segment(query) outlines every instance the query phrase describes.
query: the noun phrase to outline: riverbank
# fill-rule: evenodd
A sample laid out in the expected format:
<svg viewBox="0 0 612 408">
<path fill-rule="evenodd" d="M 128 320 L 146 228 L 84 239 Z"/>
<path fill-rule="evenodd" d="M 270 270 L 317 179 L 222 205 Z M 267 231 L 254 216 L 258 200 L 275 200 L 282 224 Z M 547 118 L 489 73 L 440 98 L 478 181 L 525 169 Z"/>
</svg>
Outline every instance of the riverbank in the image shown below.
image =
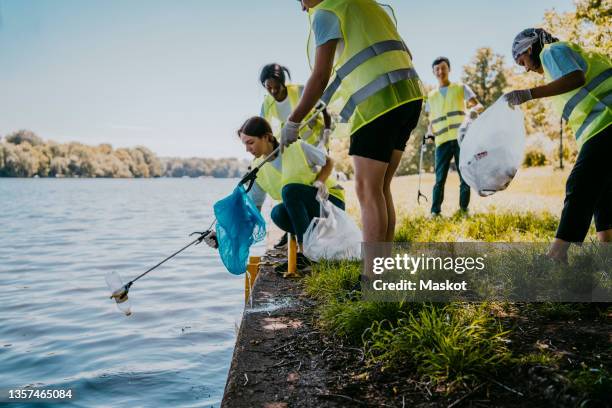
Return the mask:
<svg viewBox="0 0 612 408">
<path fill-rule="evenodd" d="M 275 273 L 271 265 L 262 265 L 252 291 L 252 303 L 245 310 L 239 331 L 221 406 L 229 408 L 263 407 L 268 408 L 344 406 L 351 401 L 333 394 L 329 386 L 340 367 L 334 366 L 330 359 L 333 354 L 342 349 L 342 345 L 331 344 L 316 327 L 315 316 L 316 302 L 305 294 L 302 280 L 286 279 Z M 277 259 L 274 255 L 281 253 L 268 251 L 268 259 Z"/>
<path fill-rule="evenodd" d="M 347 289 L 356 282 L 358 274 L 346 270 L 346 266 L 327 264 L 316 267 L 312 275 L 304 280 L 289 280 L 276 275 L 270 266 L 262 266 L 254 288 L 252 308 L 245 311 L 234 353 L 222 404 L 225 408 L 246 407 L 282 408 L 295 407 L 454 407 L 463 406 L 486 407 L 607 406 L 606 395 L 610 385 L 612 315 L 606 305 L 564 304 L 487 304 L 480 307 L 464 304 L 437 305 L 395 304 L 376 304 L 360 301 L 359 293 Z M 392 327 L 405 329 L 409 326 L 426 332 L 410 346 L 399 337 Z M 431 348 L 430 358 L 437 356 L 437 360 L 424 358 L 422 352 Z M 483 330 L 473 332 L 479 324 Z M 384 329 L 383 321 L 391 325 Z M 429 333 L 425 321 L 431 324 Z"/>
<path fill-rule="evenodd" d="M 274 274 L 268 265 L 262 267 L 253 292 L 253 308 L 245 311 L 225 391 L 223 407 L 305 407 L 366 406 L 379 407 L 498 406 L 503 407 L 606 406 L 606 396 L 612 384 L 612 310 L 607 304 L 513 303 L 502 302 L 475 304 L 460 303 L 434 304 L 365 302 L 355 287 L 359 280 L 359 263 L 319 263 L 305 279 L 297 281 L 284 279 Z M 548 213 L 502 213 L 476 213 L 469 217 L 454 216 L 432 219 L 422 216 L 408 217 L 398 226 L 397 239 L 402 242 L 453 241 L 514 241 L 547 242 L 554 232 L 559 219 Z"/>
</svg>

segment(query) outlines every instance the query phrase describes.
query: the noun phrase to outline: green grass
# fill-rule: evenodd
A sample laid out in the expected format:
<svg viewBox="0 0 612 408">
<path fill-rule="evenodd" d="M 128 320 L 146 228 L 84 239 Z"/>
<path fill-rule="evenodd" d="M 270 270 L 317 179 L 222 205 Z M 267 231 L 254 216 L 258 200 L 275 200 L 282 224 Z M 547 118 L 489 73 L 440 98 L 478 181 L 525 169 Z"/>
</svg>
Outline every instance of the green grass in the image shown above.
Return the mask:
<svg viewBox="0 0 612 408">
<path fill-rule="evenodd" d="M 505 344 L 505 337 L 507 333 L 489 312 L 486 305 L 453 304 L 449 305 L 430 305 L 401 319 L 392 327 L 384 321 L 374 323 L 371 328 L 370 340 L 365 343 L 366 354 L 371 362 L 399 367 L 410 363 L 421 376 L 436 383 L 444 382 L 453 385 L 463 386 L 474 383 L 479 377 L 493 373 L 509 361 L 510 354 Z"/>
<path fill-rule="evenodd" d="M 425 215 L 407 216 L 399 225 L 395 237 L 395 242 L 446 242 L 469 241 L 500 242 L 548 242 L 553 238 L 558 224 L 558 218 L 547 212 L 540 213 L 528 212 L 490 212 L 486 213 L 476 213 L 467 217 L 458 213 L 451 217 L 443 217 L 429 218 Z"/>
<path fill-rule="evenodd" d="M 406 317 L 409 312 L 414 308 L 419 308 L 420 304 L 412 303 L 390 302 L 367 302 L 358 300 L 356 301 L 333 301 L 320 308 L 321 326 L 329 333 L 340 337 L 352 344 L 362 346 L 363 342 L 368 340 L 371 333 L 370 328 L 373 323 L 379 323 L 386 328 L 389 328 L 399 320 Z"/>
<path fill-rule="evenodd" d="M 597 403 L 599 402 L 609 401 L 610 394 L 610 390 L 612 390 L 612 376 L 604 367 L 596 368 L 581 367 L 583 369 L 568 373 L 569 380 L 570 379 L 572 388 L 573 388 L 587 396 L 581 406 L 601 406 Z"/>
<path fill-rule="evenodd" d="M 560 360 L 560 356 L 558 356 L 546 351 L 542 351 L 523 355 L 519 357 L 513 359 L 513 363 L 520 365 L 526 365 L 557 366 Z"/>
<path fill-rule="evenodd" d="M 305 276 L 306 290 L 309 295 L 323 302 L 327 302 L 335 299 L 339 297 L 346 297 L 352 290 L 359 281 L 359 277 L 361 270 L 361 266 L 360 262 L 354 261 L 345 261 L 339 262 L 323 261 L 315 265 L 312 275 Z"/>
<path fill-rule="evenodd" d="M 361 292 L 356 289 L 361 271 L 360 262 L 322 262 L 315 266 L 313 273 L 305 278 L 306 292 L 317 301 L 318 324 L 328 334 L 340 338 L 343 342 L 362 347 L 369 366 L 396 368 L 410 367 L 424 379 L 443 384 L 446 391 L 475 384 L 495 375 L 497 371 L 519 366 L 543 365 L 557 367 L 559 356 L 545 352 L 513 356 L 509 349 L 507 337 L 511 334 L 502 327 L 499 311 L 505 304 L 471 304 L 467 303 L 433 304 L 402 302 L 369 302 L 361 300 Z M 466 217 L 459 215 L 431 219 L 421 215 L 407 217 L 400 223 L 395 238 L 395 242 L 452 242 L 465 241 L 542 243 L 538 245 L 516 246 L 512 252 L 503 248 L 489 255 L 489 261 L 495 264 L 498 275 L 511 291 L 525 293 L 536 281 L 548 279 L 560 287 L 578 291 L 585 285 L 589 287 L 593 278 L 605 277 L 609 285 L 611 251 L 585 248 L 570 254 L 570 266 L 560 266 L 542 257 L 557 228 L 558 219 L 549 213 L 490 212 L 479 213 Z M 569 320 L 580 317 L 584 314 L 604 313 L 589 306 L 548 302 L 532 304 L 527 310 L 530 318 Z M 569 376 L 574 388 L 597 398 L 601 390 L 609 384 L 610 376 L 604 369 L 576 371 Z M 585 277 L 575 271 L 582 269 L 596 272 Z"/>
<path fill-rule="evenodd" d="M 361 297 L 359 290 L 354 290 L 359 282 L 361 267 L 359 262 L 321 262 L 315 266 L 313 273 L 305 278 L 306 290 L 308 294 L 318 300 L 320 305 L 318 309 L 320 320 L 320 325 L 330 334 L 341 337 L 354 345 L 361 345 L 364 332 L 371 326 L 373 322 L 385 319 L 394 322 L 403 317 L 414 307 L 419 305 L 397 302 L 375 302 L 355 301 Z"/>
</svg>

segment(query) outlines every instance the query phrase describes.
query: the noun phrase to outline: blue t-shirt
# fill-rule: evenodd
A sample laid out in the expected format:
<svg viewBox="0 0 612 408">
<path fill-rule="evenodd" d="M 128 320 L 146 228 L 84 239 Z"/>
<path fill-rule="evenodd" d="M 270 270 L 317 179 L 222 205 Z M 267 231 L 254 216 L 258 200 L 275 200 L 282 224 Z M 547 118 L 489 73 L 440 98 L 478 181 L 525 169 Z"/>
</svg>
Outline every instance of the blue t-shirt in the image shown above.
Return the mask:
<svg viewBox="0 0 612 408">
<path fill-rule="evenodd" d="M 586 73 L 587 69 L 587 63 L 581 56 L 565 44 L 555 43 L 543 51 L 541 55 L 541 60 L 543 65 L 550 74 L 553 81 L 554 80 L 558 79 L 572 72 L 580 70 Z"/>
<path fill-rule="evenodd" d="M 326 10 L 317 10 L 314 14 L 312 22 L 316 48 L 326 43 L 331 40 L 343 38 L 341 33 L 339 20 L 335 14 Z"/>
</svg>

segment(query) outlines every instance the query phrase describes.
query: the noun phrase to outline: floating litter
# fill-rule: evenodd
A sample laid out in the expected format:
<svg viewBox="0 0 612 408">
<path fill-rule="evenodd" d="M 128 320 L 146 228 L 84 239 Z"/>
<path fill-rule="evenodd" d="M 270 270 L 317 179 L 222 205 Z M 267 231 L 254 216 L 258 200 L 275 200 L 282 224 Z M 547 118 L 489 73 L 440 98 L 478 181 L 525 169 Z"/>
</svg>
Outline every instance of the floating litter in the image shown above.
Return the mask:
<svg viewBox="0 0 612 408">
<path fill-rule="evenodd" d="M 111 291 L 111 295 L 110 298 L 115 300 L 117 306 L 119 310 L 127 316 L 131 316 L 131 305 L 128 296 L 128 292 L 129 288 L 127 284 L 123 284 L 121 277 L 114 271 L 113 271 L 106 274 L 106 281 L 108 286 Z"/>
</svg>

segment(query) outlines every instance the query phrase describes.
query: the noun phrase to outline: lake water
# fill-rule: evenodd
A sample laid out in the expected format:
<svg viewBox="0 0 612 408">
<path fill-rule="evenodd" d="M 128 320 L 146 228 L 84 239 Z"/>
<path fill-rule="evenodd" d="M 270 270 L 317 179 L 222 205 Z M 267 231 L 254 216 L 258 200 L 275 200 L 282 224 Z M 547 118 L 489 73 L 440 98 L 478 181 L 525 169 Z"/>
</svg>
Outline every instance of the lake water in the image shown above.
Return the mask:
<svg viewBox="0 0 612 408">
<path fill-rule="evenodd" d="M 123 180 L 101 179 L 0 179 L 0 389 L 31 386 L 47 389 L 73 389 L 73 402 L 45 405 L 67 407 L 206 407 L 220 404 L 244 303 L 244 277 L 228 274 L 215 252 L 203 244 L 190 248 L 134 284 L 129 294 L 133 313 L 129 318 L 120 313 L 109 296 L 104 277 L 108 271 L 115 271 L 128 281 L 191 241 L 189 232 L 205 230 L 212 222 L 212 204 L 231 192 L 238 180 L 204 179 L 145 179 Z M 262 252 L 262 245 L 254 251 Z M 13 407 L 29 405 L 9 404 Z"/>
</svg>

